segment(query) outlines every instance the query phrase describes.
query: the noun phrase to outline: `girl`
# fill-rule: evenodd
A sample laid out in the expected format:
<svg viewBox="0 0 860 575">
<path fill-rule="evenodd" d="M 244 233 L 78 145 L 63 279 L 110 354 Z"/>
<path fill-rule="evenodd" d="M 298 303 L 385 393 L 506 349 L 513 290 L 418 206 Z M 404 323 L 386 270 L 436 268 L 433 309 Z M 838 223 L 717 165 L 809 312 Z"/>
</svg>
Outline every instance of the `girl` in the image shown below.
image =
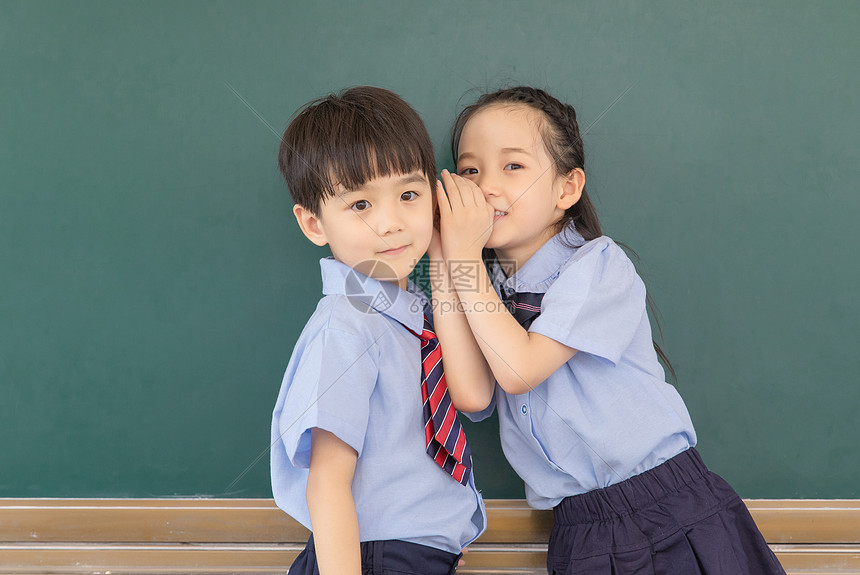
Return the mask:
<svg viewBox="0 0 860 575">
<path fill-rule="evenodd" d="M 554 508 L 555 523 L 549 540 L 548 567 L 549 574 L 785 574 L 739 497 L 724 480 L 707 469 L 695 449 L 696 436 L 683 400 L 665 378 L 652 341 L 644 286 L 624 251 L 602 234 L 597 214 L 585 190 L 584 151 L 574 109 L 540 90 L 521 86 L 485 95 L 462 112 L 455 123 L 452 145 L 458 174 L 443 173 L 438 195 L 441 231 L 430 248 L 433 274 L 435 327 L 444 353 L 449 390 L 456 407 L 479 421 L 498 408 L 502 444 L 506 457 L 525 483 L 528 502 L 535 508 Z M 490 249 L 489 275 L 481 260 L 484 247 Z"/>
</svg>

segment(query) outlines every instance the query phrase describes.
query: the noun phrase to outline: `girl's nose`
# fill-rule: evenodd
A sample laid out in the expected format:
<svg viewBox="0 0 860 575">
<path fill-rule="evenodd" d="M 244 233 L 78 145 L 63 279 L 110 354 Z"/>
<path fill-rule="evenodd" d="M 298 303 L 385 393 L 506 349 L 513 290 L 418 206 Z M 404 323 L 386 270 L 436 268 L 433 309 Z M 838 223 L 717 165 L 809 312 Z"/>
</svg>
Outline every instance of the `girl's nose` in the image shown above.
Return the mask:
<svg viewBox="0 0 860 575">
<path fill-rule="evenodd" d="M 497 196 L 500 194 L 500 190 L 498 186 L 498 179 L 489 174 L 483 173 L 477 175 L 477 177 L 473 180 L 480 188 L 486 197 L 491 196 Z"/>
</svg>

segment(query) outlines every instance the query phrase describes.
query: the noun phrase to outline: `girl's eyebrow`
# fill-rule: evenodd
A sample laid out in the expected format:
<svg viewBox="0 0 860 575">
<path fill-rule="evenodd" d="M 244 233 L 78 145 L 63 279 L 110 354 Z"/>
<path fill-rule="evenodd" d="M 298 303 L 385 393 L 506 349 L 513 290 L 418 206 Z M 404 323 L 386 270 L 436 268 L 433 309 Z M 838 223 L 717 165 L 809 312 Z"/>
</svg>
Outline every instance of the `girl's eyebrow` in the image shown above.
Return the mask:
<svg viewBox="0 0 860 575">
<path fill-rule="evenodd" d="M 513 147 L 509 147 L 507 148 L 503 148 L 501 151 L 504 153 L 521 153 L 531 155 L 531 152 L 523 148 Z"/>
<path fill-rule="evenodd" d="M 533 153 L 526 149 L 517 147 L 508 147 L 500 149 L 502 153 L 519 153 L 529 155 L 533 155 Z M 468 152 L 464 152 L 458 155 L 457 162 L 459 162 L 465 159 L 475 159 L 475 154 Z"/>
</svg>

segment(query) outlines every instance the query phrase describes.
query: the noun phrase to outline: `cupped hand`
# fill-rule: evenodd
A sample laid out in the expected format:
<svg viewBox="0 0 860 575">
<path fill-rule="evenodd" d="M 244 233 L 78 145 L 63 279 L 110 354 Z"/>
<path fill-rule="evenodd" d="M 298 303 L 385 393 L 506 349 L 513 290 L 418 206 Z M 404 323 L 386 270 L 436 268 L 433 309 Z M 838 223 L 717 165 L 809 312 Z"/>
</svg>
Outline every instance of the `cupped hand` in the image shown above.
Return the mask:
<svg viewBox="0 0 860 575">
<path fill-rule="evenodd" d="M 480 259 L 482 251 L 492 233 L 494 209 L 487 203 L 481 190 L 475 183 L 456 174 L 443 170 L 441 176 L 441 181 L 445 188 L 437 187 L 437 197 L 440 217 L 441 245 L 445 259 L 449 261 L 460 259 Z"/>
<path fill-rule="evenodd" d="M 440 218 L 438 208 L 438 204 L 434 207 L 433 230 L 429 246 L 427 252 L 428 257 L 432 260 L 442 261 L 443 257 L 440 228 Z M 437 180 L 437 187 L 436 194 L 444 193 L 441 182 Z"/>
</svg>

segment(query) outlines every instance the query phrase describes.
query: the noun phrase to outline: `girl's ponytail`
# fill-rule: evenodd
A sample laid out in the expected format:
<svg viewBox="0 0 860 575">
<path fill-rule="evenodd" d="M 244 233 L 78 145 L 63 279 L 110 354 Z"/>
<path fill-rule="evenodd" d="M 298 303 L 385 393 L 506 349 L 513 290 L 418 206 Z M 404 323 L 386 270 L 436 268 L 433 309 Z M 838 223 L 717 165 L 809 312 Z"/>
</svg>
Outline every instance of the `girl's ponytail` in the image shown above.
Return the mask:
<svg viewBox="0 0 860 575">
<path fill-rule="evenodd" d="M 452 156 L 456 163 L 460 138 L 464 127 L 469 119 L 480 110 L 490 106 L 510 106 L 525 105 L 543 113 L 539 129 L 546 149 L 553 161 L 558 175 L 565 175 L 578 168 L 585 170 L 584 147 L 575 109 L 570 105 L 562 102 L 543 90 L 525 86 L 520 86 L 500 90 L 480 96 L 476 102 L 462 110 L 454 124 L 451 142 Z M 584 186 L 580 200 L 566 211 L 557 224 L 556 234 L 560 232 L 572 222 L 577 232 L 587 241 L 595 239 L 603 235 L 597 211 Z M 658 344 L 652 341 L 657 355 L 676 380 L 676 374 L 668 358 Z M 658 318 L 659 312 L 648 294 L 647 305 L 660 333 L 662 333 Z M 493 260 L 494 254 L 489 250 L 485 250 L 485 261 Z M 624 244 L 617 242 L 637 259 L 636 252 Z"/>
</svg>

